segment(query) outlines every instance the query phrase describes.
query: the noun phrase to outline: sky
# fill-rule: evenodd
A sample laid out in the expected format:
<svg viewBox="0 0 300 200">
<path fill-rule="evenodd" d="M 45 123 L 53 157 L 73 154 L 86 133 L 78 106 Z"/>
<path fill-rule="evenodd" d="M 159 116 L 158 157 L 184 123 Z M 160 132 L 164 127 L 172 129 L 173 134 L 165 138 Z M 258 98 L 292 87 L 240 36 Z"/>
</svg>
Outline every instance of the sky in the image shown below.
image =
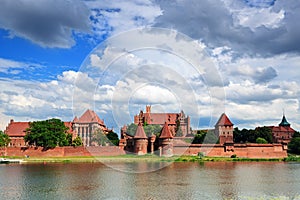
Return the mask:
<svg viewBox="0 0 300 200">
<path fill-rule="evenodd" d="M 252 128 L 279 124 L 283 114 L 296 130 L 300 130 L 300 110 L 299 106 L 300 88 L 300 22 L 300 1 L 296 0 L 174 0 L 133 0 L 127 1 L 117 0 L 113 1 L 107 0 L 40 0 L 0 0 L 0 130 L 4 130 L 11 118 L 17 121 L 37 121 L 55 117 L 70 122 L 75 116 L 79 116 L 87 109 L 93 109 L 108 126 L 118 132 L 120 127 L 133 121 L 133 116 L 150 104 L 153 112 L 178 112 L 182 110 L 191 117 L 193 129 L 212 128 L 220 115 L 225 112 L 234 124 L 240 128 Z"/>
</svg>

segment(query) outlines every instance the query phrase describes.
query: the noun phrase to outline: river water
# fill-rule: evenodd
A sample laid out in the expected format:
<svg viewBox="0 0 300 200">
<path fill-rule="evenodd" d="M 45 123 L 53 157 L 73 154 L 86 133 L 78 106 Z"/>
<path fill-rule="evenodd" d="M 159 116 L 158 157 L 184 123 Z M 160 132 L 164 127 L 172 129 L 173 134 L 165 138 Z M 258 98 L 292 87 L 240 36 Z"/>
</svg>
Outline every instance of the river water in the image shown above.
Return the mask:
<svg viewBox="0 0 300 200">
<path fill-rule="evenodd" d="M 208 162 L 202 163 L 194 162 L 172 163 L 162 169 L 146 173 L 133 173 L 116 170 L 112 165 L 130 169 L 151 168 L 162 163 L 140 162 L 132 162 L 130 163 L 114 163 L 109 166 L 99 163 L 54 164 L 28 164 L 0 165 L 0 198 L 3 199 L 300 199 L 300 163 L 268 162 Z"/>
</svg>

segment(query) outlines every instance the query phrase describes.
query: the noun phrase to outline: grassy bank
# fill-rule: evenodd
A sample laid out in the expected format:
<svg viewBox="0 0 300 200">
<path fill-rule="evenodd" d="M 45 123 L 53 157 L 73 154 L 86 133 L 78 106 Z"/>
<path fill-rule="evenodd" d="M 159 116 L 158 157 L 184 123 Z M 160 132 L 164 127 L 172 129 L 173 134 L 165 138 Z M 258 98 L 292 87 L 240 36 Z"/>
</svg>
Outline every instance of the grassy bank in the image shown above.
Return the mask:
<svg viewBox="0 0 300 200">
<path fill-rule="evenodd" d="M 125 155 L 115 156 L 103 156 L 99 157 L 89 156 L 85 156 L 63 157 L 31 157 L 27 158 L 21 157 L 5 157 L 12 159 L 21 159 L 28 163 L 78 163 L 82 162 L 83 163 L 106 162 L 247 162 L 256 161 L 254 162 L 263 161 L 273 161 L 300 162 L 300 156 L 292 155 L 286 158 L 281 159 L 273 158 L 269 159 L 261 158 L 240 158 L 218 157 L 210 157 L 188 156 L 180 156 L 164 157 L 160 157 L 156 155 L 147 154 L 147 155 L 140 156 L 129 154 Z"/>
</svg>

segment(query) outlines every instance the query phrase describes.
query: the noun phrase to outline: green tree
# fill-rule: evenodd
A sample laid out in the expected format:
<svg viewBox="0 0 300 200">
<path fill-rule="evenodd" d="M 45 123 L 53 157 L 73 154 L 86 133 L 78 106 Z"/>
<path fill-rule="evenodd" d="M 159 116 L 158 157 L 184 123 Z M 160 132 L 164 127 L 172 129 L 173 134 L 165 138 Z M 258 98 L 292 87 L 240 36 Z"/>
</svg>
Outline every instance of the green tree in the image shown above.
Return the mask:
<svg viewBox="0 0 300 200">
<path fill-rule="evenodd" d="M 3 131 L 0 131 L 0 147 L 7 146 L 8 146 L 8 145 L 10 142 L 11 141 L 8 135 L 3 133 Z"/>
<path fill-rule="evenodd" d="M 288 145 L 288 148 L 291 153 L 300 154 L 300 133 L 296 131 L 293 135 L 292 139 L 291 140 Z"/>
<path fill-rule="evenodd" d="M 263 126 L 265 127 L 259 127 L 255 129 L 255 136 L 256 140 L 258 138 L 262 138 L 266 140 L 268 142 L 266 143 L 271 143 L 273 142 L 273 138 L 272 131 L 269 127 Z"/>
<path fill-rule="evenodd" d="M 118 133 L 116 133 L 112 131 L 108 133 L 107 136 L 107 137 L 112 144 L 116 146 L 120 145 L 119 144 L 119 138 L 117 134 Z"/>
<path fill-rule="evenodd" d="M 162 128 L 161 126 L 156 124 L 157 125 L 149 125 L 143 126 L 145 133 L 148 137 L 151 137 L 152 135 L 153 134 L 157 136 L 157 138 L 160 134 Z"/>
<path fill-rule="evenodd" d="M 96 143 L 100 146 L 105 146 L 110 142 L 106 135 L 105 134 L 102 129 L 98 129 L 94 131 L 92 135 L 91 141 Z"/>
<path fill-rule="evenodd" d="M 135 135 L 137 127 L 137 125 L 133 123 L 132 123 L 128 125 L 127 128 L 127 134 L 133 136 Z"/>
<path fill-rule="evenodd" d="M 78 135 L 72 142 L 72 146 L 82 146 L 83 144 L 82 140 Z"/>
<path fill-rule="evenodd" d="M 180 125 L 180 121 L 178 118 L 176 121 L 175 134 L 176 132 L 175 136 L 178 137 L 182 137 L 183 135 L 182 129 Z"/>
<path fill-rule="evenodd" d="M 192 140 L 192 144 L 202 144 L 206 135 L 207 132 L 203 130 L 198 130 L 194 137 L 193 142 Z"/>
<path fill-rule="evenodd" d="M 300 137 L 293 137 L 289 143 L 288 146 L 288 148 L 291 153 L 300 154 Z"/>
<path fill-rule="evenodd" d="M 42 121 L 36 121 L 29 123 L 29 127 L 26 131 L 26 136 L 25 134 L 24 140 L 30 145 L 40 146 L 46 149 L 51 148 L 53 148 L 57 146 L 63 146 L 67 144 L 67 131 L 68 129 L 60 119 L 56 119 L 55 118 L 51 119 Z"/>
<path fill-rule="evenodd" d="M 256 143 L 261 144 L 267 144 L 268 142 L 266 139 L 259 137 L 256 139 Z"/>
<path fill-rule="evenodd" d="M 218 142 L 218 136 L 215 135 L 214 131 L 200 130 L 199 130 L 195 136 L 193 141 L 192 144 L 204 144 L 202 143 L 209 144 L 214 144 Z"/>
</svg>

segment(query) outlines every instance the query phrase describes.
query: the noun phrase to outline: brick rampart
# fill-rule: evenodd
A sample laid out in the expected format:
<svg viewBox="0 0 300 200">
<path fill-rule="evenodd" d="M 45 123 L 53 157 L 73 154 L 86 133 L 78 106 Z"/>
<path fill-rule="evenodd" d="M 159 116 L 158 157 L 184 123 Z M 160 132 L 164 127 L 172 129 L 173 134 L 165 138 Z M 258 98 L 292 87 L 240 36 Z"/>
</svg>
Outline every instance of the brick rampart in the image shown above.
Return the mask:
<svg viewBox="0 0 300 200">
<path fill-rule="evenodd" d="M 31 147 L 25 148 L 27 147 L 7 147 L 4 153 L 7 156 L 16 156 L 23 157 L 27 156 L 34 157 L 49 157 L 80 156 L 111 156 L 122 155 L 126 152 L 118 148 L 120 147 L 110 146 L 104 146 L 102 147 L 57 147 L 53 149 L 43 150 L 43 148 L 39 147 L 40 148 Z"/>
<path fill-rule="evenodd" d="M 283 158 L 287 157 L 287 151 L 283 147 L 281 144 L 235 144 L 230 150 L 226 150 L 225 146 L 217 144 L 216 145 L 208 144 L 193 144 L 188 146 L 186 145 L 174 145 L 174 149 L 173 151 L 175 155 L 196 155 L 200 152 L 203 152 L 205 156 L 216 157 L 229 157 L 235 154 L 237 157 L 248 158 Z"/>
</svg>

